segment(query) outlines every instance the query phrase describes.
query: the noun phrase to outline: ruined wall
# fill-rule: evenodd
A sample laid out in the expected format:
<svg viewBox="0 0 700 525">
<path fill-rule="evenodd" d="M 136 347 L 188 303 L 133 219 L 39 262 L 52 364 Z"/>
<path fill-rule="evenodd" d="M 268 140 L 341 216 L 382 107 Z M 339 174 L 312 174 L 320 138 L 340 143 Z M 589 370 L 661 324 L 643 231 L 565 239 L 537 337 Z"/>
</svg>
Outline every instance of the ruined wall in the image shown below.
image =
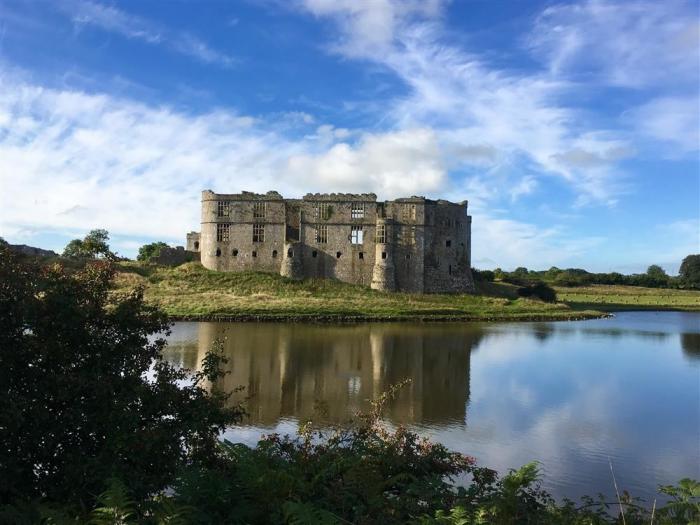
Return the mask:
<svg viewBox="0 0 700 525">
<path fill-rule="evenodd" d="M 434 201 L 426 207 L 426 225 L 424 271 L 425 292 L 465 292 L 473 290 L 473 284 L 471 272 L 470 248 L 470 219 L 466 212 L 466 203 L 456 204 L 445 201 Z"/>
<path fill-rule="evenodd" d="M 309 194 L 297 202 L 301 215 L 300 246 L 305 277 L 335 278 L 340 280 L 370 286 L 374 261 L 376 210 L 376 196 L 372 194 L 357 195 L 343 194 L 331 194 L 327 195 Z"/>
<path fill-rule="evenodd" d="M 238 271 L 249 270 L 279 272 L 281 267 L 282 251 L 284 247 L 285 202 L 278 193 L 272 192 L 262 195 L 245 192 L 241 194 L 226 195 L 205 191 L 202 196 L 202 228 L 200 236 L 202 264 L 208 268 L 221 271 Z M 222 235 L 219 225 L 228 226 L 227 235 Z M 259 227 L 258 235 L 254 238 L 254 230 Z M 220 201 L 227 205 L 219 206 Z M 256 209 L 256 204 L 263 207 Z"/>
<path fill-rule="evenodd" d="M 202 264 L 208 268 L 221 271 L 238 271 L 249 270 L 277 272 L 292 278 L 331 278 L 384 290 L 398 290 L 412 292 L 463 292 L 472 290 L 470 264 L 470 219 L 467 215 L 466 203 L 457 204 L 414 197 L 378 203 L 374 194 L 308 194 L 301 199 L 283 199 L 278 192 L 229 194 L 217 194 L 205 190 L 202 195 L 202 228 L 199 238 Z M 196 232 L 187 235 L 194 246 Z"/>
<path fill-rule="evenodd" d="M 189 232 L 186 236 L 186 250 L 193 252 L 200 252 L 200 232 Z"/>
<path fill-rule="evenodd" d="M 186 250 L 182 245 L 174 248 L 170 247 L 164 247 L 160 249 L 158 255 L 151 257 L 149 261 L 157 264 L 169 266 L 176 266 L 188 262 L 194 261 L 199 259 L 199 254 L 196 252 Z"/>
</svg>

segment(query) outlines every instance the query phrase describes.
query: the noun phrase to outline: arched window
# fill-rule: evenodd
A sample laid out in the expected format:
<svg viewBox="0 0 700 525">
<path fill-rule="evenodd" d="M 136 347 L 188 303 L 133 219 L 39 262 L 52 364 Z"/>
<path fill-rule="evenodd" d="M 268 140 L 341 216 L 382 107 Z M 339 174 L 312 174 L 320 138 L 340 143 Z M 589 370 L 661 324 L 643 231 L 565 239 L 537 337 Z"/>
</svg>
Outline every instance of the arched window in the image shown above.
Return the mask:
<svg viewBox="0 0 700 525">
<path fill-rule="evenodd" d="M 233 257 L 237 257 L 239 252 L 238 253 L 238 249 L 233 249 L 232 251 L 232 255 Z"/>
<path fill-rule="evenodd" d="M 199 249 L 199 243 L 200 242 L 196 241 L 194 243 L 194 249 L 197 250 Z"/>
<path fill-rule="evenodd" d="M 222 249 L 218 248 L 216 250 L 216 257 L 220 257 L 221 255 L 221 250 Z"/>
<path fill-rule="evenodd" d="M 278 253 L 277 250 L 273 250 L 272 255 L 273 258 L 277 258 Z"/>
</svg>

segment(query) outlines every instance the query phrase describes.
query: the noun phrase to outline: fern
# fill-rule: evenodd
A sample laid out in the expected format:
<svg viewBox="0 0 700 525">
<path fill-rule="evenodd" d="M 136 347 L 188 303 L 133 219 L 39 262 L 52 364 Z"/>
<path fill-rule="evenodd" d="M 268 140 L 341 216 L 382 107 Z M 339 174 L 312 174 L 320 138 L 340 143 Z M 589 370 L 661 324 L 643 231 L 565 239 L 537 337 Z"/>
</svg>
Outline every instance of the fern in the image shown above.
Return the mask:
<svg viewBox="0 0 700 525">
<path fill-rule="evenodd" d="M 109 480 L 109 486 L 104 492 L 100 494 L 97 501 L 99 506 L 92 511 L 89 521 L 90 525 L 128 525 L 136 523 L 135 518 L 135 503 L 129 498 L 127 487 L 118 479 L 114 478 Z"/>
</svg>

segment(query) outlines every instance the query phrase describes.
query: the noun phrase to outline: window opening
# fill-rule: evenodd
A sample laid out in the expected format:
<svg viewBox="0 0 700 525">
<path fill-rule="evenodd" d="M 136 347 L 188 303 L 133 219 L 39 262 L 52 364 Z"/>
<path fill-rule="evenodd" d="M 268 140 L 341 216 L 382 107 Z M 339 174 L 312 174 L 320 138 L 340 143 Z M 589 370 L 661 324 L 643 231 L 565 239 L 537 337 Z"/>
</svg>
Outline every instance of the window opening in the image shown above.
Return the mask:
<svg viewBox="0 0 700 525">
<path fill-rule="evenodd" d="M 256 219 L 265 218 L 266 208 L 266 202 L 255 202 L 253 206 L 253 215 L 254 219 Z"/>
<path fill-rule="evenodd" d="M 253 224 L 253 230 L 252 241 L 261 243 L 264 242 L 265 232 L 265 228 L 264 224 L 255 223 L 257 224 Z"/>
<path fill-rule="evenodd" d="M 319 203 L 316 207 L 316 212 L 318 219 L 324 220 L 328 220 L 331 215 L 331 205 L 326 203 Z"/>
<path fill-rule="evenodd" d="M 351 206 L 351 218 L 354 219 L 360 219 L 364 218 L 365 210 L 365 208 L 364 203 L 352 203 Z"/>
<path fill-rule="evenodd" d="M 362 226 L 351 226 L 351 244 L 358 245 L 363 244 L 363 238 L 364 234 Z"/>
<path fill-rule="evenodd" d="M 225 217 L 229 216 L 230 209 L 229 202 L 230 201 L 218 201 L 217 204 L 217 216 L 220 217 Z"/>
<path fill-rule="evenodd" d="M 319 243 L 324 243 L 324 244 L 328 242 L 328 226 L 326 225 L 317 225 L 316 230 L 316 242 Z"/>
<path fill-rule="evenodd" d="M 230 224 L 217 224 L 217 242 L 229 242 Z"/>
<path fill-rule="evenodd" d="M 377 225 L 376 236 L 376 242 L 379 243 L 386 243 L 386 229 L 385 225 Z"/>
</svg>

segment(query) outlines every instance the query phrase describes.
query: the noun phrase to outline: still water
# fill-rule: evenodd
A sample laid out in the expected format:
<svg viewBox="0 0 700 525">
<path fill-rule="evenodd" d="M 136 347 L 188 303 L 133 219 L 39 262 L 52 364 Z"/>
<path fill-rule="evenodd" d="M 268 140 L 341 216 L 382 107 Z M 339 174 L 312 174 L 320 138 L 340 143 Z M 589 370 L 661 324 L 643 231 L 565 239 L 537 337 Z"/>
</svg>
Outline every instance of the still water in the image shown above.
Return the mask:
<svg viewBox="0 0 700 525">
<path fill-rule="evenodd" d="M 625 312 L 611 319 L 549 323 L 374 324 L 342 325 L 225 323 L 176 323 L 170 337 L 166 360 L 181 366 L 195 369 L 215 338 L 223 339 L 231 373 L 226 376 L 224 387 L 244 386 L 249 416 L 241 425 L 226 431 L 227 439 L 254 444 L 262 432 L 294 433 L 299 421 L 314 417 L 336 422 L 345 421 L 390 385 L 409 377 L 411 381 L 388 407 L 385 418 L 392 424 L 403 424 L 452 448 L 475 457 L 480 464 L 503 472 L 533 460 L 541 461 L 545 487 L 557 497 L 577 498 L 585 494 L 614 493 L 608 460 L 613 464 L 618 485 L 637 496 L 653 499 L 658 484 L 671 484 L 683 477 L 700 478 L 700 314 L 673 312 Z"/>
</svg>

